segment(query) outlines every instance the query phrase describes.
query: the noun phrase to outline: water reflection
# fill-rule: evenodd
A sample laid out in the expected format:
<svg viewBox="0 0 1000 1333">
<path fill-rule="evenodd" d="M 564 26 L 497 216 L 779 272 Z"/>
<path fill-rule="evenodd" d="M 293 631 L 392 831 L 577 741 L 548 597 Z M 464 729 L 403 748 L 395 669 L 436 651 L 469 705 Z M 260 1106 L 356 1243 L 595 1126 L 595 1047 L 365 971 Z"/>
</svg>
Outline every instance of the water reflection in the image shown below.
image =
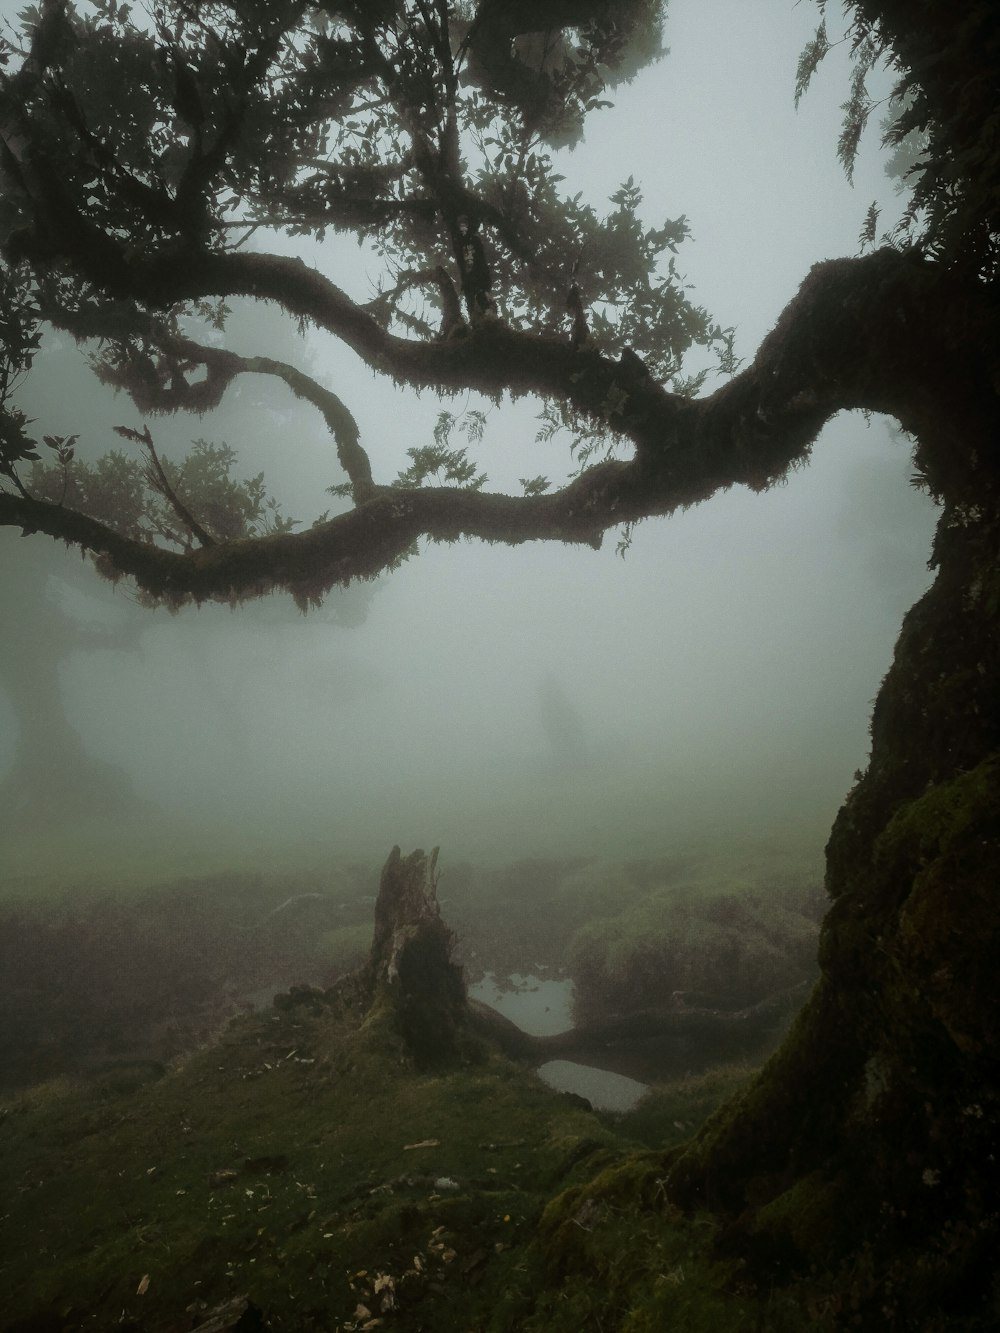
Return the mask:
<svg viewBox="0 0 1000 1333">
<path fill-rule="evenodd" d="M 568 979 L 543 979 L 533 975 L 513 974 L 509 979 L 510 985 L 501 985 L 496 981 L 493 973 L 487 973 L 482 980 L 469 987 L 469 995 L 497 1010 L 523 1030 L 533 1036 L 550 1036 L 572 1029 L 573 983 Z"/>
<path fill-rule="evenodd" d="M 555 1060 L 542 1065 L 536 1072 L 551 1087 L 560 1092 L 571 1092 L 586 1098 L 596 1110 L 623 1112 L 631 1110 L 648 1090 L 648 1086 L 638 1081 L 619 1074 L 562 1060 Z"/>
<path fill-rule="evenodd" d="M 470 996 L 496 1009 L 524 1031 L 534 1036 L 552 1036 L 572 1029 L 573 985 L 572 980 L 515 974 L 509 978 L 509 985 L 501 985 L 490 972 L 469 988 Z M 537 1072 L 546 1083 L 557 1091 L 570 1092 L 586 1098 L 596 1109 L 619 1112 L 631 1110 L 648 1090 L 647 1085 L 622 1075 L 564 1060 L 555 1060 L 543 1064 Z"/>
</svg>

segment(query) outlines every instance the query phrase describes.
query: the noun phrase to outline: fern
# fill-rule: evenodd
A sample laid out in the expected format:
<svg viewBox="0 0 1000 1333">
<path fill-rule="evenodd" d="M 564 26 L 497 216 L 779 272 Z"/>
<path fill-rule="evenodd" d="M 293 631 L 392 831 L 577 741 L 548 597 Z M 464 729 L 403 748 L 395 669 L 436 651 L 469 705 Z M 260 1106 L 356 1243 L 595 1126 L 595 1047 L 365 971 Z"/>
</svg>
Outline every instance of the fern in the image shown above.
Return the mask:
<svg viewBox="0 0 1000 1333">
<path fill-rule="evenodd" d="M 881 211 L 878 205 L 873 201 L 867 210 L 862 228 L 859 234 L 859 245 L 861 253 L 874 245 L 878 220 Z"/>
<path fill-rule="evenodd" d="M 837 148 L 837 156 L 843 167 L 849 182 L 853 184 L 853 173 L 862 134 L 866 126 L 872 107 L 872 103 L 867 91 L 865 79 L 870 65 L 863 62 L 858 64 L 852 72 L 850 98 L 840 107 L 844 113 L 844 120 Z"/>
<path fill-rule="evenodd" d="M 831 48 L 827 36 L 825 19 L 820 24 L 812 41 L 807 44 L 800 55 L 796 70 L 794 103 L 796 108 L 807 89 L 819 65 Z"/>
<path fill-rule="evenodd" d="M 616 547 L 616 553 L 621 559 L 625 559 L 632 544 L 634 531 L 637 523 L 633 521 L 624 524 L 620 530 L 619 537 Z"/>
<path fill-rule="evenodd" d="M 539 476 L 530 479 L 526 478 L 519 478 L 519 482 L 522 487 L 523 495 L 531 497 L 538 496 L 544 493 L 550 485 L 549 480 L 543 476 Z"/>
<path fill-rule="evenodd" d="M 480 490 L 487 480 L 485 473 L 477 473 L 475 464 L 468 458 L 466 448 L 451 450 L 440 444 L 434 445 L 408 449 L 407 454 L 411 461 L 410 467 L 399 473 L 392 486 L 397 489 L 415 489 L 424 485 L 429 479 L 437 479 L 438 484 L 453 484 L 462 489 Z"/>
</svg>

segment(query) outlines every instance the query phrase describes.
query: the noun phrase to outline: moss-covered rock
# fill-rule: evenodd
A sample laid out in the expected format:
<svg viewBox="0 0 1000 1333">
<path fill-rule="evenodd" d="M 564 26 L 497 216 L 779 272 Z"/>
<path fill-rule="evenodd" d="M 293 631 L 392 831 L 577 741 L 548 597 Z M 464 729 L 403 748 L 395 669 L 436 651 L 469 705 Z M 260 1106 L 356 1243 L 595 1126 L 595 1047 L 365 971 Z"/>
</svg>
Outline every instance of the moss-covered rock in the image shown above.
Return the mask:
<svg viewBox="0 0 1000 1333">
<path fill-rule="evenodd" d="M 585 924 L 576 931 L 569 948 L 569 967 L 577 987 L 577 1015 L 583 1021 L 606 1015 L 667 1004 L 680 991 L 704 1005 L 738 1009 L 814 978 L 818 924 L 803 908 L 810 892 L 805 885 L 795 894 L 769 893 L 760 885 L 728 892 L 683 880 L 679 883 L 651 888 L 611 916 Z"/>
</svg>

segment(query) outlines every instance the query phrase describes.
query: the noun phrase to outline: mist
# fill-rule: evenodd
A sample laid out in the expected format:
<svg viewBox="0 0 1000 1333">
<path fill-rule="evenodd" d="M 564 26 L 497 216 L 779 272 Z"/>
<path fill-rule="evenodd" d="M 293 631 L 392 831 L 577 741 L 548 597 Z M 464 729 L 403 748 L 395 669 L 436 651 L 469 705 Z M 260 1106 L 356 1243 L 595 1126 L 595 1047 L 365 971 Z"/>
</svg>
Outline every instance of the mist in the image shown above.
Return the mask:
<svg viewBox="0 0 1000 1333">
<path fill-rule="evenodd" d="M 45 537 L 4 538 L 2 574 L 11 625 L 31 635 L 35 608 L 18 600 L 26 562 L 46 561 L 45 597 L 80 633 L 58 666 L 65 712 L 88 754 L 126 772 L 140 804 L 114 819 L 76 820 L 70 813 L 43 831 L 8 826 L 0 875 L 22 883 L 57 860 L 84 878 L 118 869 L 189 872 L 207 864 L 314 864 L 332 855 L 376 861 L 392 846 L 442 845 L 445 856 L 496 862 L 531 856 L 653 857 L 679 845 L 765 844 L 801 848 L 818 859 L 833 816 L 868 754 L 867 720 L 905 611 L 926 587 L 934 506 L 910 485 L 909 445 L 888 421 L 843 414 L 824 430 L 808 466 L 765 495 L 735 488 L 700 507 L 637 528 L 621 553 L 610 535 L 600 552 L 554 546 L 428 545 L 390 576 L 332 597 L 304 616 L 286 599 L 239 607 L 188 608 L 175 615 L 137 608 L 125 583 L 113 587 Z M 748 359 L 815 260 L 856 251 L 861 221 L 873 197 L 893 216 L 900 211 L 871 130 L 851 190 L 834 157 L 847 65 L 831 56 L 797 114 L 791 105 L 795 63 L 815 16 L 783 3 L 702 5 L 674 0 L 667 19 L 670 54 L 620 93 L 560 170 L 598 204 L 631 172 L 644 187 L 648 222 L 686 212 L 693 232 L 678 262 L 712 317 L 737 327 L 737 354 Z M 488 423 L 478 459 L 492 489 L 517 491 L 519 477 L 543 474 L 555 482 L 573 470 L 564 442 L 536 443 L 538 405 L 436 399 L 392 391 L 329 339 L 300 335 L 272 312 L 238 308 L 226 337 L 235 348 L 302 361 L 348 400 L 383 480 L 406 465 L 406 449 L 429 441 L 438 411 L 485 407 Z M 160 451 L 179 458 L 193 439 L 225 440 L 239 453 L 238 477 L 264 470 L 270 491 L 304 526 L 337 505 L 324 489 L 343 479 L 319 417 L 285 391 L 257 382 L 235 386 L 214 415 L 153 422 Z M 50 337 L 22 393 L 21 405 L 47 434 L 80 433 L 79 454 L 91 459 L 120 444 L 112 427 L 143 425 L 131 404 L 98 386 L 78 348 Z M 0 778 L 12 768 L 18 734 L 17 712 L 0 693 Z M 363 295 L 374 273 L 351 249 L 355 287 Z M 113 643 L 115 629 L 131 625 L 128 646 Z"/>
</svg>

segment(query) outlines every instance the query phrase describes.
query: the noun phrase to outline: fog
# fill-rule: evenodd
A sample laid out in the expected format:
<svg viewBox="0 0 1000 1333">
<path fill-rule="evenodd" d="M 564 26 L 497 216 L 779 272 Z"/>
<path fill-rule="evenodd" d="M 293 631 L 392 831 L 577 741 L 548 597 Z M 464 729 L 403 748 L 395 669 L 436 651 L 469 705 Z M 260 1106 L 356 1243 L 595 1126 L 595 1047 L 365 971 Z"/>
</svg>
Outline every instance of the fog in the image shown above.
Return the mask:
<svg viewBox="0 0 1000 1333">
<path fill-rule="evenodd" d="M 652 856 L 683 843 L 772 843 L 818 852 L 855 771 L 867 762 L 870 705 L 889 663 L 902 615 L 927 585 L 933 505 L 909 485 L 909 446 L 887 421 L 842 414 L 822 434 L 809 465 L 763 496 L 737 488 L 685 513 L 639 526 L 623 556 L 610 533 L 601 551 L 536 544 L 510 549 L 471 543 L 427 547 L 395 573 L 302 617 L 286 599 L 235 609 L 144 610 L 46 538 L 1 536 L 6 634 L 34 635 L 37 608 L 21 594 L 27 562 L 46 563 L 46 598 L 82 632 L 58 666 L 65 709 L 87 752 L 127 771 L 144 806 L 107 819 L 8 829 L 0 876 L 24 877 L 69 854 L 82 874 L 154 860 L 158 872 L 237 860 L 245 864 L 312 862 L 331 854 L 377 860 L 392 846 L 442 845 L 444 856 L 509 861 L 532 855 Z M 748 358 L 816 260 L 855 252 L 865 211 L 877 197 L 890 224 L 901 205 L 883 174 L 873 125 L 850 188 L 835 158 L 847 62 L 833 53 L 797 112 L 791 103 L 796 59 L 818 20 L 808 5 L 671 0 L 667 30 L 670 55 L 616 95 L 616 109 L 594 117 L 585 144 L 564 159 L 565 187 L 599 204 L 631 173 L 644 187 L 647 222 L 686 213 L 693 233 L 678 259 L 698 301 L 723 325 L 736 324 L 738 355 Z M 324 489 L 342 479 L 319 417 L 264 379 L 237 385 L 214 416 L 151 421 L 157 445 L 175 458 L 197 437 L 227 441 L 239 452 L 239 477 L 262 471 L 285 511 L 307 524 L 333 504 Z M 238 310 L 227 336 L 237 349 L 295 358 L 344 397 L 357 417 L 379 481 L 405 467 L 407 448 L 429 442 L 439 402 L 392 390 L 327 338 L 297 339 L 275 313 Z M 96 385 L 79 350 L 51 337 L 23 389 L 22 404 L 41 434 L 80 433 L 80 454 L 91 459 L 120 444 L 111 427 L 143 425 L 133 406 Z M 564 442 L 535 443 L 537 403 L 490 408 L 480 458 L 491 488 L 518 491 L 518 477 L 544 474 L 556 482 L 572 468 Z M 354 246 L 332 250 L 330 277 L 361 296 L 369 289 Z M 14 763 L 19 721 L 11 699 L 0 695 L 0 778 Z M 461 398 L 443 405 L 455 413 L 478 402 Z"/>
</svg>

